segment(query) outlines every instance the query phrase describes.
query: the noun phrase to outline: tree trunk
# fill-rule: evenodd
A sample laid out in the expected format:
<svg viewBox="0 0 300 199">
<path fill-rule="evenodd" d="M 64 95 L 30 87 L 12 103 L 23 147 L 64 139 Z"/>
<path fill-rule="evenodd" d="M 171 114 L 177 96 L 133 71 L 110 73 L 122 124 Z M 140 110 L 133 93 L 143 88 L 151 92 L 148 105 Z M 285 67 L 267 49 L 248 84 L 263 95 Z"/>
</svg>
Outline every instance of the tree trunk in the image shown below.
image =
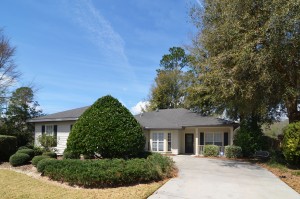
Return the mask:
<svg viewBox="0 0 300 199">
<path fill-rule="evenodd" d="M 285 103 L 287 110 L 287 114 L 289 115 L 287 115 L 289 119 L 289 123 L 297 122 L 300 121 L 300 111 L 298 111 L 298 106 L 297 99 L 296 97 L 294 98 L 289 98 L 289 99 L 285 101 Z"/>
</svg>

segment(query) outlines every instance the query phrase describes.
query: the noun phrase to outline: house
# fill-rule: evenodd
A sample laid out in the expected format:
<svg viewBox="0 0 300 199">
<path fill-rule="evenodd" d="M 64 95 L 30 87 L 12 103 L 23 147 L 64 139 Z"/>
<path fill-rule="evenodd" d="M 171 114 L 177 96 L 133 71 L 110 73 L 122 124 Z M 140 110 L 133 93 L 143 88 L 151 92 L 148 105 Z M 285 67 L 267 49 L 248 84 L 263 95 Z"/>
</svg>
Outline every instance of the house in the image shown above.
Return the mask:
<svg viewBox="0 0 300 199">
<path fill-rule="evenodd" d="M 220 152 L 224 152 L 224 147 L 233 144 L 233 133 L 237 123 L 230 122 L 226 120 L 218 118 L 206 116 L 202 116 L 195 112 L 181 108 L 176 109 L 166 109 L 142 113 L 135 116 L 136 120 L 140 123 L 143 129 L 146 140 L 145 149 L 149 151 L 174 154 L 192 154 L 199 155 L 203 154 L 204 146 L 210 144 L 218 145 L 220 148 Z M 84 107 L 35 118 L 29 121 L 30 122 L 35 123 L 35 143 L 38 144 L 38 137 L 44 133 L 51 135 L 56 135 L 58 143 L 56 149 L 58 150 L 58 154 L 62 154 L 66 146 L 67 139 L 73 125 L 80 116 L 88 107 Z"/>
</svg>

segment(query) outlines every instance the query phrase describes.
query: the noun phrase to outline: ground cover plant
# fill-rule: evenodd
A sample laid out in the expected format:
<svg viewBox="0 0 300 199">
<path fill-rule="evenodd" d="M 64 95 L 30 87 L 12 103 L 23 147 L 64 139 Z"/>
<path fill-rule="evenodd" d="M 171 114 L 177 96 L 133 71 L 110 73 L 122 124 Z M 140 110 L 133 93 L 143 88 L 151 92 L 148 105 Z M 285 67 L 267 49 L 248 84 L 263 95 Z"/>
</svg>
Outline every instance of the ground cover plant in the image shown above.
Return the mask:
<svg viewBox="0 0 300 199">
<path fill-rule="evenodd" d="M 168 157 L 163 156 L 159 154 L 154 154 L 144 158 L 138 158 L 125 160 L 123 159 L 112 159 L 90 160 L 66 159 L 62 160 L 48 159 L 41 160 L 37 165 L 38 171 L 54 180 L 67 182 L 72 185 L 77 185 L 87 187 L 113 187 L 153 181 L 158 181 L 172 176 L 174 171 L 174 162 Z"/>
</svg>

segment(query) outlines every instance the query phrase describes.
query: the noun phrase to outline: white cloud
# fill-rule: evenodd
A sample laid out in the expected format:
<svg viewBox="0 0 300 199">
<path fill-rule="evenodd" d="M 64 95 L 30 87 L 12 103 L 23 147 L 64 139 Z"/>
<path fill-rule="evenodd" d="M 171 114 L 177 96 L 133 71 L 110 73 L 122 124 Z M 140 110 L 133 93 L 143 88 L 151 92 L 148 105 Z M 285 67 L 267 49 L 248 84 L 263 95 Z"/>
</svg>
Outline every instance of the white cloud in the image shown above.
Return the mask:
<svg viewBox="0 0 300 199">
<path fill-rule="evenodd" d="M 144 111 L 149 104 L 149 101 L 142 101 L 138 102 L 135 106 L 131 107 L 131 108 L 130 110 L 133 115 L 136 115 L 141 113 L 144 108 Z"/>
</svg>

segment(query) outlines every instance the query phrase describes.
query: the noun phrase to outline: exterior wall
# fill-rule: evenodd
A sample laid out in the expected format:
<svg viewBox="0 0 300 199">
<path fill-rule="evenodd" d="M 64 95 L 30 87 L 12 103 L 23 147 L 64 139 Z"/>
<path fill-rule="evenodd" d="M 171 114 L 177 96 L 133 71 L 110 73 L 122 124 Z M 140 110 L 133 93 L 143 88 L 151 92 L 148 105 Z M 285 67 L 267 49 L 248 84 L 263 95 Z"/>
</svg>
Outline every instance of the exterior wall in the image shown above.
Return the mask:
<svg viewBox="0 0 300 199">
<path fill-rule="evenodd" d="M 164 135 L 164 142 L 163 146 L 164 150 L 162 151 L 158 151 L 156 152 L 162 153 L 166 153 L 177 154 L 175 155 L 179 154 L 179 147 L 180 145 L 179 140 L 179 135 L 178 130 L 150 130 L 149 133 L 149 139 L 150 147 L 150 151 L 152 151 L 152 143 L 153 133 L 163 133 Z M 171 133 L 171 151 L 168 151 L 168 133 Z"/>
<path fill-rule="evenodd" d="M 42 135 L 42 125 L 57 125 L 57 147 L 53 147 L 56 149 L 57 149 L 57 153 L 58 155 L 62 155 L 64 150 L 65 150 L 68 137 L 70 132 L 70 128 L 75 122 L 76 121 L 71 121 L 69 122 L 59 122 L 41 123 L 36 123 L 35 126 L 35 145 L 39 146 L 38 137 Z"/>
</svg>

